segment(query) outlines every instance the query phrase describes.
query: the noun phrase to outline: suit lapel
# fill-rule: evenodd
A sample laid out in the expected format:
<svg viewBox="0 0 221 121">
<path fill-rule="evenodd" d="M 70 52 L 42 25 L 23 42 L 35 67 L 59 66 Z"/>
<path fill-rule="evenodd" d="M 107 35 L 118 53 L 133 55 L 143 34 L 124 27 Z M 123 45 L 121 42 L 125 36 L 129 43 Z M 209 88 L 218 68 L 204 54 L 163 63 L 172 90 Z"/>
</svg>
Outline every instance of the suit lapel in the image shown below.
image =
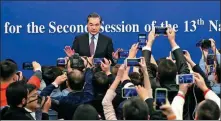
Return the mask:
<svg viewBox="0 0 221 121">
<path fill-rule="evenodd" d="M 87 55 L 90 55 L 90 51 L 89 40 L 89 34 L 87 33 L 84 40 L 83 45 L 84 43 L 83 49 L 86 51 Z"/>
<path fill-rule="evenodd" d="M 103 35 L 99 34 L 96 48 L 95 53 L 96 56 L 99 51 L 100 53 L 100 51 L 102 44 L 102 36 Z"/>
</svg>

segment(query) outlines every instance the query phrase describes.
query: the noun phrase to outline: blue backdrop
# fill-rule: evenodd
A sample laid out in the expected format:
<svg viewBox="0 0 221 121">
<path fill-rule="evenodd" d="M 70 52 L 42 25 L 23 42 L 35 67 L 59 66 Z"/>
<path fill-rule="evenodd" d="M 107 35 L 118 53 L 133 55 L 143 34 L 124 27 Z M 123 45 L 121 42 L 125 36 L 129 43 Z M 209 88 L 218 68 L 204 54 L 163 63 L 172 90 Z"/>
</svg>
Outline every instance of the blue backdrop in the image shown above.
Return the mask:
<svg viewBox="0 0 221 121">
<path fill-rule="evenodd" d="M 121 24 L 122 20 L 126 24 L 139 24 L 139 32 L 103 32 L 113 39 L 114 47 L 116 49 L 120 47 L 128 50 L 130 46 L 137 41 L 138 33 L 144 33 L 144 24 L 151 24 L 153 20 L 156 20 L 158 25 L 166 20 L 173 24 L 178 24 L 179 26 L 176 39 L 181 48 L 188 50 L 191 54 L 195 62 L 198 62 L 201 56 L 199 49 L 195 47 L 195 43 L 201 39 L 206 38 L 215 38 L 218 48 L 220 48 L 220 36 L 219 32 L 214 30 L 210 32 L 209 20 L 219 20 L 218 22 L 220 25 L 220 1 L 194 2 L 188 1 L 177 2 L 147 1 L 132 1 L 128 2 L 122 1 L 108 1 L 104 2 L 100 1 L 93 2 L 87 1 L 62 1 L 54 1 L 50 2 L 40 1 L 20 1 L 16 2 L 10 1 L 12 2 L 2 2 L 1 11 L 1 60 L 7 58 L 13 58 L 19 65 L 20 70 L 21 68 L 22 62 L 35 60 L 44 65 L 56 65 L 56 58 L 65 56 L 63 49 L 65 45 L 72 45 L 74 37 L 81 33 L 60 33 L 48 34 L 48 23 L 52 21 L 62 25 L 81 24 L 85 25 L 87 15 L 92 12 L 96 12 L 100 14 L 104 20 L 104 24 Z M 156 38 L 153 48 L 153 54 L 156 59 L 168 55 L 171 48 L 167 38 L 163 37 Z M 200 18 L 204 20 L 205 24 L 201 26 L 197 26 L 197 30 L 194 32 L 185 32 L 185 21 L 196 20 Z M 27 33 L 26 25 L 31 22 L 34 22 L 38 25 L 44 25 L 46 29 L 44 34 L 33 34 Z M 4 26 L 6 22 L 9 22 L 13 25 L 22 25 L 23 27 L 19 34 L 6 34 Z M 191 29 L 191 25 L 189 25 L 189 29 Z M 24 72 L 28 75 L 29 72 Z"/>
</svg>

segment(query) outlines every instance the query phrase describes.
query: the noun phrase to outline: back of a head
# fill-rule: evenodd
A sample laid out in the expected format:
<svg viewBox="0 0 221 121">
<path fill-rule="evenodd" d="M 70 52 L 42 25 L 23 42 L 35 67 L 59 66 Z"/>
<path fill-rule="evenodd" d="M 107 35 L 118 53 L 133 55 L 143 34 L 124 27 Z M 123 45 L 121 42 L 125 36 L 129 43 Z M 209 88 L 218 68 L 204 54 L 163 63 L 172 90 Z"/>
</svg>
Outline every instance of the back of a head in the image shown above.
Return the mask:
<svg viewBox="0 0 221 121">
<path fill-rule="evenodd" d="M 18 69 L 16 64 L 10 61 L 6 61 L 8 60 L 4 61 L 1 61 L 0 64 L 0 79 L 3 80 L 7 80 L 13 76 L 15 74 L 16 74 L 17 69 Z"/>
<path fill-rule="evenodd" d="M 123 104 L 123 116 L 125 120 L 148 120 L 149 113 L 149 109 L 147 104 L 145 103 L 147 102 L 145 102 L 138 97 L 133 97 L 129 99 Z"/>
<path fill-rule="evenodd" d="M 72 90 L 79 91 L 83 89 L 84 83 L 85 82 L 84 79 L 84 74 L 80 71 L 76 69 L 73 70 L 67 74 L 68 79 L 67 80 L 69 86 Z"/>
<path fill-rule="evenodd" d="M 93 83 L 93 87 L 94 87 L 96 93 L 100 93 L 105 94 L 107 90 L 109 87 L 108 76 L 103 72 L 96 72 L 94 75 L 92 83 Z"/>
<path fill-rule="evenodd" d="M 219 107 L 216 103 L 217 102 L 215 102 L 211 100 L 205 99 L 207 100 L 202 101 L 198 106 L 197 110 L 196 114 L 197 112 L 197 120 L 218 120 L 220 117 L 220 112 L 221 114 Z"/>
<path fill-rule="evenodd" d="M 158 68 L 158 78 L 160 82 L 161 86 L 163 84 L 175 84 L 175 80 L 177 72 L 177 68 L 176 66 L 171 60 L 167 59 L 164 59 L 159 63 Z"/>
<path fill-rule="evenodd" d="M 140 74 L 136 72 L 133 72 L 129 74 L 129 76 L 133 84 L 137 86 L 140 85 L 144 85 L 143 82 L 143 81 Z"/>
<path fill-rule="evenodd" d="M 99 116 L 98 113 L 94 107 L 88 104 L 82 104 L 78 106 L 73 116 L 73 120 L 99 120 Z"/>
<path fill-rule="evenodd" d="M 20 81 L 17 81 L 12 83 L 7 87 L 6 92 L 6 96 L 8 104 L 9 105 L 13 107 L 15 107 L 22 103 L 23 98 L 27 99 L 28 91 L 25 83 Z"/>
<path fill-rule="evenodd" d="M 50 66 L 48 67 L 42 67 L 42 77 L 46 84 L 47 85 L 51 84 L 58 76 L 62 75 L 62 72 L 60 68 L 54 66 Z"/>
</svg>

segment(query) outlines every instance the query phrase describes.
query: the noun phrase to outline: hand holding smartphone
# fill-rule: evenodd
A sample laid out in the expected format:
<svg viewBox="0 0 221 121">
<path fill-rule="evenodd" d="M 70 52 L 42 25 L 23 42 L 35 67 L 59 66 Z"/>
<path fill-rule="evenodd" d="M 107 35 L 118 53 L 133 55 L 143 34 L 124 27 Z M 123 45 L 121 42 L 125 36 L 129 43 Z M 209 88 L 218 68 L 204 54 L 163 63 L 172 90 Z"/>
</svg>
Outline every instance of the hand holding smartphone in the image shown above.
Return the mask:
<svg viewBox="0 0 221 121">
<path fill-rule="evenodd" d="M 177 85 L 182 84 L 189 84 L 194 83 L 194 75 L 192 74 L 180 74 L 176 76 L 176 84 L 179 84 Z"/>
<path fill-rule="evenodd" d="M 166 104 L 166 102 L 168 95 L 168 90 L 165 88 L 157 88 L 155 91 L 155 104 L 156 102 L 155 110 L 160 110 L 160 107 L 165 104 Z"/>
<path fill-rule="evenodd" d="M 125 61 L 125 65 L 130 66 L 140 66 L 139 62 L 140 63 L 141 62 L 141 58 L 127 58 Z"/>
</svg>

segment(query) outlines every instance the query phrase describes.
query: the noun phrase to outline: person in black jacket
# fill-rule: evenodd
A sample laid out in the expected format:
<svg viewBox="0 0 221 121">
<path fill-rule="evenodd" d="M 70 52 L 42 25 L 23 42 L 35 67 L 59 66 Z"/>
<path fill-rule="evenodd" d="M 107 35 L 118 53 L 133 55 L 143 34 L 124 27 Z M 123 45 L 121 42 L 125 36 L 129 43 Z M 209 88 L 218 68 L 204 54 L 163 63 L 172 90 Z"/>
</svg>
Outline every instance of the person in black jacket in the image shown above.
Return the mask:
<svg viewBox="0 0 221 121">
<path fill-rule="evenodd" d="M 18 81 L 10 84 L 7 89 L 6 92 L 7 101 L 9 106 L 6 107 L 2 110 L 1 115 L 1 119 L 4 120 L 35 120 L 35 119 L 31 113 L 32 113 L 24 108 L 29 102 L 29 93 L 27 87 L 25 83 L 20 81 Z M 42 111 L 44 112 L 42 116 L 44 117 L 41 119 L 48 119 L 48 113 L 47 115 L 48 110 L 50 107 L 50 99 L 49 97 L 45 104 Z"/>
</svg>

